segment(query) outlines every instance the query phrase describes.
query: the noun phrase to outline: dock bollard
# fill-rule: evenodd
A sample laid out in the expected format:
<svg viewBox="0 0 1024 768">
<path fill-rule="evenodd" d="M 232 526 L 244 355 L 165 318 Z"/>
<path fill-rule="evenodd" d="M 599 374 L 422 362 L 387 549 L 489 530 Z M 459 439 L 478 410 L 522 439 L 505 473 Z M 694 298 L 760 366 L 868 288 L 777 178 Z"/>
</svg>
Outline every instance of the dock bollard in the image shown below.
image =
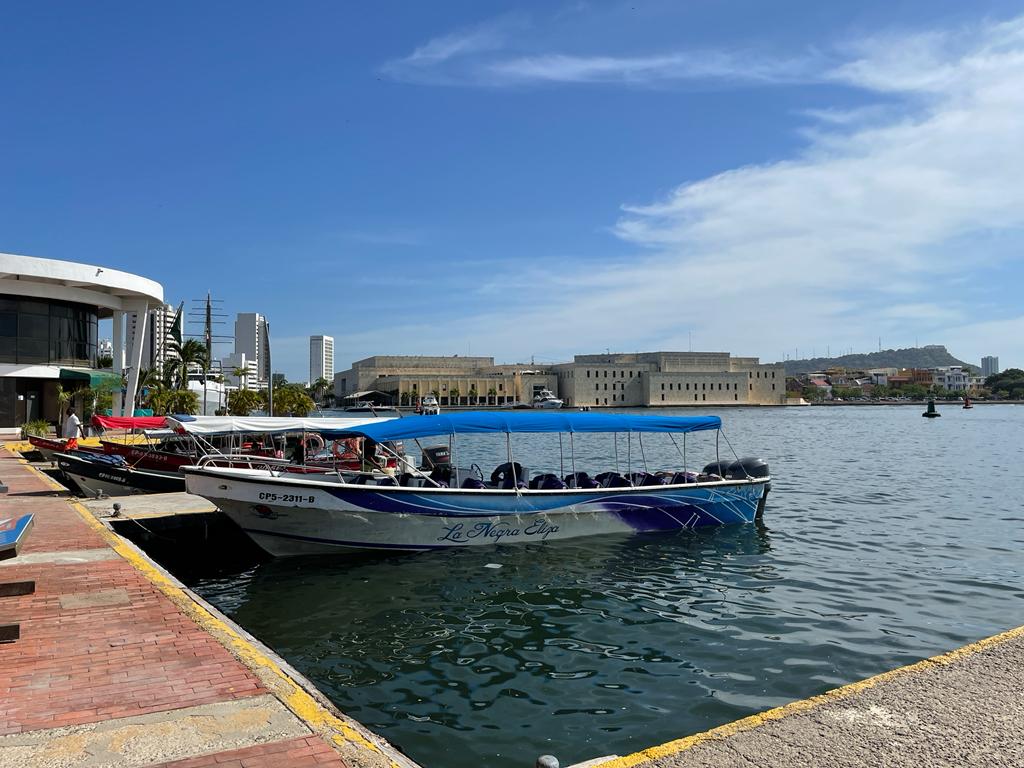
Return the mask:
<svg viewBox="0 0 1024 768">
<path fill-rule="evenodd" d="M 535 768 L 559 768 L 559 762 L 556 757 L 549 755 L 543 755 L 538 757 L 535 764 Z"/>
</svg>

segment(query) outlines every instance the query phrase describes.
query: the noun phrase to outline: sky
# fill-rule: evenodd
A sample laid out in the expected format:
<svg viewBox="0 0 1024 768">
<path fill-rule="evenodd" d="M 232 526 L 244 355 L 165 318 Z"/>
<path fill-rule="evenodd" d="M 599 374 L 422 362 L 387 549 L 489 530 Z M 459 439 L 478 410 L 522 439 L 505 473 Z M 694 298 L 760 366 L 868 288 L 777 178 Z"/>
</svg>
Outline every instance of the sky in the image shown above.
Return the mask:
<svg viewBox="0 0 1024 768">
<path fill-rule="evenodd" d="M 1002 367 L 1024 367 L 1024 86 L 1024 14 L 1019 3 L 947 0 L 840 3 L 718 0 L 599 2 L 405 2 L 29 3 L 0 1 L 0 251 L 115 267 L 157 280 L 172 304 L 212 294 L 229 318 L 217 331 L 230 336 L 236 312 L 261 312 L 270 319 L 275 369 L 300 382 L 308 378 L 308 335 L 334 335 L 336 369 L 373 354 L 488 355 L 500 362 L 568 360 L 574 354 L 660 350 L 726 351 L 767 361 L 939 343 L 968 363 L 996 354 Z"/>
</svg>

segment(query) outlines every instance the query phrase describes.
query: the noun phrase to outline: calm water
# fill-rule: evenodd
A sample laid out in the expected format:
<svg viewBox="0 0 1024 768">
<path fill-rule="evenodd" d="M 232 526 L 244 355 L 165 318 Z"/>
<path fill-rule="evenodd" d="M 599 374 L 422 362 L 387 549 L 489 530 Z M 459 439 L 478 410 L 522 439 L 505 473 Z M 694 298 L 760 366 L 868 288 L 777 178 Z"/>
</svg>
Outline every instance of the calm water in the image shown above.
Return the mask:
<svg viewBox="0 0 1024 768">
<path fill-rule="evenodd" d="M 539 753 L 553 752 L 564 764 L 610 753 L 624 754 L 850 682 L 1024 623 L 1024 406 L 979 406 L 969 412 L 946 406 L 941 419 L 921 419 L 922 406 L 723 410 L 725 432 L 740 453 L 768 459 L 776 477 L 763 524 L 668 536 L 604 537 L 567 542 L 368 559 L 320 558 L 272 562 L 239 575 L 198 580 L 194 588 L 289 660 L 349 714 L 392 741 L 427 768 L 528 767 Z M 516 442 L 516 457 L 536 471 L 558 467 L 558 444 L 550 439 L 529 452 L 530 437 Z M 604 469 L 613 465 L 611 440 L 577 443 L 577 455 L 601 459 L 579 469 Z M 652 439 L 643 445 L 648 464 L 680 464 L 675 446 Z M 458 446 L 460 464 L 480 456 L 489 471 L 501 454 L 469 441 Z M 714 458 L 714 441 L 691 436 L 686 453 L 695 465 Z"/>
</svg>

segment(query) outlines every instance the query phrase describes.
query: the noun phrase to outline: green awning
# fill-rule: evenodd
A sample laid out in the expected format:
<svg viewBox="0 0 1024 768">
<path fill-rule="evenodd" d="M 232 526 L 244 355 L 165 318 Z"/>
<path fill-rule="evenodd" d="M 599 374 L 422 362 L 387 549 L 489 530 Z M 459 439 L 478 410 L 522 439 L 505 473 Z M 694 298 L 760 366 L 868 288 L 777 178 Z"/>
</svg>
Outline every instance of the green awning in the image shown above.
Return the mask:
<svg viewBox="0 0 1024 768">
<path fill-rule="evenodd" d="M 122 389 L 122 379 L 121 375 L 113 372 L 90 369 L 60 368 L 59 379 L 65 381 L 86 382 L 89 387 L 94 389 L 101 386 L 105 386 L 116 389 Z"/>
</svg>

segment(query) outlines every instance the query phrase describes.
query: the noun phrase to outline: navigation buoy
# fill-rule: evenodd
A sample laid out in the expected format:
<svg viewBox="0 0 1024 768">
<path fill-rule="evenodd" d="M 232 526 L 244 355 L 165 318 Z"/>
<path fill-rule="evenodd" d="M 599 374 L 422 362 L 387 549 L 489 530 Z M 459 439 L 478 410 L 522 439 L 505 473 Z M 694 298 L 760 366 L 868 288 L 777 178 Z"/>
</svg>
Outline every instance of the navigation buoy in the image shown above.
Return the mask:
<svg viewBox="0 0 1024 768">
<path fill-rule="evenodd" d="M 934 418 L 939 417 L 942 415 L 936 411 L 934 398 L 928 400 L 926 413 L 925 411 L 921 416 L 928 418 Z"/>
<path fill-rule="evenodd" d="M 969 397 L 964 397 L 964 400 L 963 409 L 969 409 L 973 408 L 973 406 L 970 401 Z"/>
</svg>

